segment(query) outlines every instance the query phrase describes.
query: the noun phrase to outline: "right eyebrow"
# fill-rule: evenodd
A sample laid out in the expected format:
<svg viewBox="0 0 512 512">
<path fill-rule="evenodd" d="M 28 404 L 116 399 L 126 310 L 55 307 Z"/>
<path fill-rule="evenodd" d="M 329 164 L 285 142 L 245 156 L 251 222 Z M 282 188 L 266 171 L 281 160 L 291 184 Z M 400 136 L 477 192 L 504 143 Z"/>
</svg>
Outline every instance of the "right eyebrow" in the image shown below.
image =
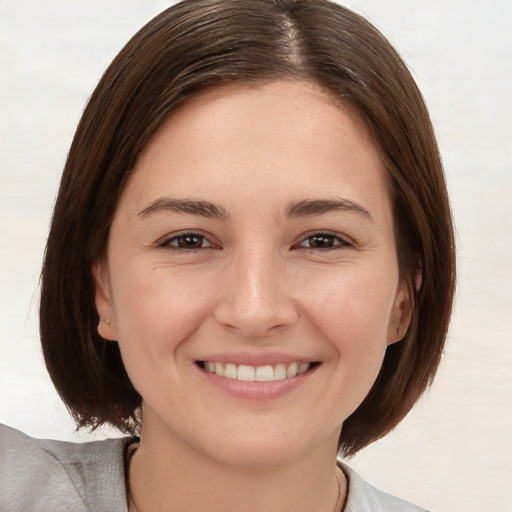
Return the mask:
<svg viewBox="0 0 512 512">
<path fill-rule="evenodd" d="M 179 199 L 168 197 L 161 197 L 149 203 L 144 209 L 136 214 L 140 217 L 145 218 L 153 214 L 163 211 L 170 211 L 178 213 L 182 213 L 210 218 L 215 218 L 227 220 L 229 216 L 228 212 L 221 206 L 207 201 L 188 199 Z"/>
</svg>

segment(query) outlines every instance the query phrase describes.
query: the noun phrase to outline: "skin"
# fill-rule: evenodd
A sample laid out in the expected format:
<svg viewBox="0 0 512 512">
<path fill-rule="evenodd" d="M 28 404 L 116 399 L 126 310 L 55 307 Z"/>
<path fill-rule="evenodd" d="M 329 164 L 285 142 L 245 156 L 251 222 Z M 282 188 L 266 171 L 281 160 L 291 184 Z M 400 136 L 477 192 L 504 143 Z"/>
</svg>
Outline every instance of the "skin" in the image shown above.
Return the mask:
<svg viewBox="0 0 512 512">
<path fill-rule="evenodd" d="M 229 85 L 207 91 L 176 110 L 147 144 L 122 195 L 111 228 L 107 255 L 93 267 L 100 333 L 105 339 L 118 340 L 128 375 L 143 398 L 143 426 L 140 445 L 129 467 L 130 491 L 138 510 L 203 510 L 206 502 L 210 511 L 332 511 L 339 492 L 335 464 L 337 442 L 344 420 L 359 406 L 377 377 L 387 345 L 398 340 L 398 325 L 404 334 L 410 322 L 410 300 L 399 278 L 391 204 L 380 159 L 362 124 L 318 86 L 298 81 L 278 81 L 256 87 Z M 296 378 L 276 383 L 241 383 L 207 373 L 197 362 L 206 360 L 261 365 L 282 362 L 315 363 L 311 369 Z"/>
</svg>

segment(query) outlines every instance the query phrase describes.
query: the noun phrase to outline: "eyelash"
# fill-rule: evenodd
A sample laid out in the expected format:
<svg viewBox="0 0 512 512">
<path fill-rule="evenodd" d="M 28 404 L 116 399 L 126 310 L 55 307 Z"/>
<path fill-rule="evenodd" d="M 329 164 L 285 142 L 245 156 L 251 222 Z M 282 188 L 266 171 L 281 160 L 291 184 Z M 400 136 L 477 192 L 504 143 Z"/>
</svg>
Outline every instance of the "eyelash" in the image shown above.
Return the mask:
<svg viewBox="0 0 512 512">
<path fill-rule="evenodd" d="M 353 242 L 347 238 L 335 233 L 324 231 L 309 233 L 306 237 L 302 237 L 300 242 L 292 246 L 292 249 L 296 249 L 305 250 L 309 252 L 314 252 L 319 251 L 324 252 L 333 250 L 350 248 L 354 246 Z M 195 253 L 203 249 L 219 248 L 209 240 L 205 235 L 197 232 L 183 232 L 168 238 L 163 239 L 158 245 L 163 248 L 170 248 L 177 251 L 185 253 Z M 309 240 L 309 244 L 314 238 L 319 239 L 328 240 L 332 245 L 325 247 L 314 247 L 301 245 Z M 186 240 L 187 238 L 196 240 L 196 242 L 201 244 L 200 247 L 179 247 L 180 240 Z M 205 246 L 202 245 L 205 242 L 209 244 Z"/>
</svg>

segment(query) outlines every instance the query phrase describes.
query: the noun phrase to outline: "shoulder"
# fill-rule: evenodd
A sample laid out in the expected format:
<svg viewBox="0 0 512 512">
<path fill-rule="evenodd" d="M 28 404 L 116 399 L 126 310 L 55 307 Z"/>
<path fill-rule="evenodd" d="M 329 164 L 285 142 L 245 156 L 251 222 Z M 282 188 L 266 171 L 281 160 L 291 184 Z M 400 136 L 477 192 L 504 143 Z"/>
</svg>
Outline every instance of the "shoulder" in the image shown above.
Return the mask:
<svg viewBox="0 0 512 512">
<path fill-rule="evenodd" d="M 363 479 L 353 469 L 342 463 L 338 463 L 347 477 L 348 485 L 348 497 L 346 507 L 343 512 L 427 512 L 426 510 L 401 499 L 383 492 L 374 487 Z"/>
<path fill-rule="evenodd" d="M 14 429 L 0 425 L 0 510 L 7 512 L 24 511 L 50 512 L 64 511 L 69 512 L 95 510 L 106 510 L 118 512 L 126 512 L 126 500 L 124 466 L 124 452 L 129 439 L 114 439 L 85 443 L 74 443 L 50 440 L 41 440 L 32 438 Z"/>
</svg>

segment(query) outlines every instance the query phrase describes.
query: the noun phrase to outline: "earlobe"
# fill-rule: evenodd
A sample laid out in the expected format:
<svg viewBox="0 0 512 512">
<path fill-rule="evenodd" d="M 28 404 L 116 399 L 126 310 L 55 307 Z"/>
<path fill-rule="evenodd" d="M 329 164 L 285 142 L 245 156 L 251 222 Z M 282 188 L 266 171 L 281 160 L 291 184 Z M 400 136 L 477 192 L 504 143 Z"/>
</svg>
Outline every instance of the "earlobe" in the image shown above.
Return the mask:
<svg viewBox="0 0 512 512">
<path fill-rule="evenodd" d="M 98 328 L 98 332 L 102 338 L 113 341 L 118 339 L 115 317 L 115 313 L 112 302 L 110 285 L 108 273 L 105 269 L 103 262 L 97 262 L 92 266 L 92 271 L 95 287 L 95 303 L 99 318 Z"/>
</svg>

